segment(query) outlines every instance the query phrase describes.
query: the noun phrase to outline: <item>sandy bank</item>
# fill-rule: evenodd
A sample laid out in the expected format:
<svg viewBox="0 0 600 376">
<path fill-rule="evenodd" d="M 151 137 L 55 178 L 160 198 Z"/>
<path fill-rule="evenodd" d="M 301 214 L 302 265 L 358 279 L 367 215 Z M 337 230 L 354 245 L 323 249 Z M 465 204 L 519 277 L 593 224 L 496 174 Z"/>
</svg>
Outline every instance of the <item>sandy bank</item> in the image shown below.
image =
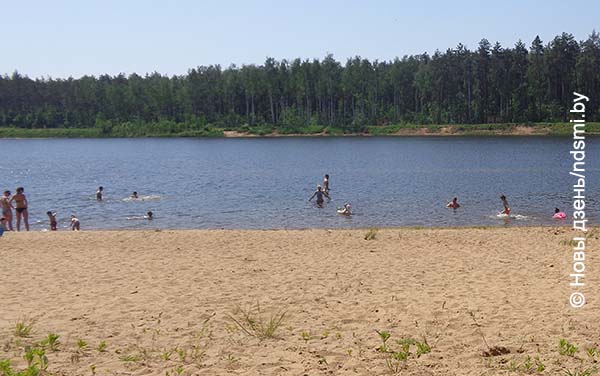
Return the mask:
<svg viewBox="0 0 600 376">
<path fill-rule="evenodd" d="M 545 366 L 544 375 L 564 374 L 564 369 L 584 369 L 593 363 L 584 350 L 589 347 L 599 347 L 600 319 L 599 301 L 600 259 L 590 252 L 586 261 L 587 305 L 578 311 L 569 308 L 571 253 L 569 228 L 495 228 L 491 229 L 381 229 L 372 241 L 363 239 L 368 230 L 241 231 L 128 231 L 33 233 L 7 233 L 0 240 L 0 359 L 12 359 L 14 369 L 24 369 L 23 346 L 41 341 L 49 332 L 60 335 L 58 351 L 47 350 L 50 372 L 59 375 L 92 375 L 92 368 L 97 375 L 149 375 L 184 374 L 316 375 L 320 374 L 369 375 L 390 373 L 377 330 L 390 331 L 389 349 L 399 350 L 396 340 L 412 338 L 429 345 L 432 351 L 417 358 L 415 345 L 410 347 L 411 356 L 400 364 L 404 375 L 483 375 L 510 374 L 510 368 L 525 372 L 528 362 Z M 278 313 L 286 312 L 274 338 L 260 339 L 247 334 L 234 321 L 245 322 L 237 307 L 265 320 Z M 16 322 L 34 319 L 32 335 L 20 338 L 13 334 Z M 559 354 L 559 340 L 564 338 L 579 348 L 574 357 Z M 488 347 L 505 346 L 509 354 L 487 357 L 482 354 Z M 588 249 L 599 249 L 599 230 L 588 237 Z M 76 343 L 81 338 L 87 345 L 79 348 Z M 261 313 L 255 313 L 258 301 Z"/>
</svg>

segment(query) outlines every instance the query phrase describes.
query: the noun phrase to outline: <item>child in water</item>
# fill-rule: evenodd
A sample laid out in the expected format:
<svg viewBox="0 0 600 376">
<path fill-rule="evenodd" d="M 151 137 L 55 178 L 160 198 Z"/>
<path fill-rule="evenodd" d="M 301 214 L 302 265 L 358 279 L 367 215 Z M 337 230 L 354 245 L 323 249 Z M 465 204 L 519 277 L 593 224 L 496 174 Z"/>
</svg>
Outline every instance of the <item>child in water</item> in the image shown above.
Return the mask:
<svg viewBox="0 0 600 376">
<path fill-rule="evenodd" d="M 329 184 L 329 175 L 327 174 L 325 174 L 323 184 L 323 192 L 326 198 L 330 199 L 329 192 L 330 191 Z"/>
<path fill-rule="evenodd" d="M 339 208 L 337 212 L 339 213 L 337 214 L 345 215 L 349 216 L 353 214 L 352 213 L 350 209 L 351 207 L 350 203 L 345 203 L 343 208 Z"/>
<path fill-rule="evenodd" d="M 100 186 L 97 191 L 96 194 L 96 200 L 98 201 L 102 201 L 102 196 L 103 188 L 104 187 Z"/>
<path fill-rule="evenodd" d="M 50 229 L 51 231 L 55 231 L 57 230 L 57 226 L 56 213 L 54 213 L 50 211 L 49 211 L 45 214 L 47 214 L 50 222 Z"/>
<path fill-rule="evenodd" d="M 78 218 L 74 215 L 71 215 L 71 230 L 74 231 L 80 231 L 80 222 Z"/>
<path fill-rule="evenodd" d="M 445 206 L 448 208 L 456 209 L 460 207 L 460 204 L 458 204 L 457 199 L 457 197 L 454 197 L 451 202 L 450 202 Z"/>
<path fill-rule="evenodd" d="M 324 192 L 322 191 L 322 187 L 319 185 L 318 184 L 317 189 L 309 199 L 308 201 L 310 202 L 315 196 L 317 197 L 317 201 L 316 202 L 318 207 L 322 208 L 323 207 L 324 199 L 323 200 Z"/>
<path fill-rule="evenodd" d="M 503 193 L 500 197 L 504 207 L 504 210 L 498 214 L 503 214 L 510 215 L 511 210 L 508 203 L 506 196 Z"/>
<path fill-rule="evenodd" d="M 565 219 L 567 217 L 566 213 L 562 212 L 559 208 L 555 208 L 555 212 L 553 216 L 554 219 Z"/>
</svg>

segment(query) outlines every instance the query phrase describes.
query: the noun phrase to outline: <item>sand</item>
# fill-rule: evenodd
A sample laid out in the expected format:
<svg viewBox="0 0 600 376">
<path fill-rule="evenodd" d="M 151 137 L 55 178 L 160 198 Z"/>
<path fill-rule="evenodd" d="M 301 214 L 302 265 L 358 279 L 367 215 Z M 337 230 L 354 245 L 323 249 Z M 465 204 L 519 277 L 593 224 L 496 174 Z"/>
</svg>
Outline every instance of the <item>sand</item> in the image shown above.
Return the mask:
<svg viewBox="0 0 600 376">
<path fill-rule="evenodd" d="M 577 310 L 569 307 L 569 273 L 572 267 L 571 232 L 570 228 L 380 229 L 373 240 L 364 240 L 367 230 L 181 231 L 119 231 L 35 233 L 6 233 L 0 240 L 0 359 L 11 359 L 13 369 L 25 369 L 24 346 L 37 344 L 51 332 L 60 335 L 58 351 L 46 350 L 49 372 L 56 375 L 202 375 L 240 374 L 255 375 L 380 375 L 393 373 L 397 365 L 403 375 L 482 375 L 525 374 L 531 362 L 532 374 L 542 363 L 545 369 L 538 374 L 553 375 L 592 367 L 600 355 L 589 358 L 586 348 L 600 348 L 600 309 L 600 259 L 590 250 L 599 248 L 598 228 L 589 235 L 585 293 L 588 304 Z M 431 346 L 431 352 L 416 356 L 416 345 L 410 346 L 408 360 L 388 363 L 392 354 L 376 350 L 382 345 L 377 331 L 390 331 L 389 351 L 399 351 L 397 340 L 411 338 Z M 242 330 L 236 320 L 248 329 L 239 310 L 249 312 L 260 323 L 285 312 L 274 338 L 259 338 Z M 14 334 L 16 323 L 33 321 L 32 334 L 21 338 Z M 564 338 L 579 349 L 573 356 L 559 354 L 559 341 Z M 511 353 L 485 357 L 489 347 L 504 347 Z"/>
</svg>

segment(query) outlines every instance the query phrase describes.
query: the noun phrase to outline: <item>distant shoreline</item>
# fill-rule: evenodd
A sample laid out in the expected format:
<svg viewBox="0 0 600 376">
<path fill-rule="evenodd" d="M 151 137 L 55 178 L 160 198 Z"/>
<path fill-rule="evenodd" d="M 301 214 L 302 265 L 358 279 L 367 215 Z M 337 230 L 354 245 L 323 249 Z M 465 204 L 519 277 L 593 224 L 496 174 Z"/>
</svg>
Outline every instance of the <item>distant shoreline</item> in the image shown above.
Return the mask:
<svg viewBox="0 0 600 376">
<path fill-rule="evenodd" d="M 384 136 L 394 137 L 439 136 L 447 137 L 458 136 L 566 136 L 571 134 L 572 130 L 570 125 L 564 121 L 560 123 L 537 123 L 531 124 L 509 123 L 486 124 L 434 125 L 423 125 L 405 124 L 378 126 L 366 126 L 359 132 L 345 133 L 341 130 L 333 127 L 321 126 L 311 126 L 295 130 L 284 130 L 268 126 L 229 128 L 218 128 L 207 126 L 200 129 L 168 132 L 159 132 L 141 128 L 105 132 L 98 128 L 38 128 L 34 129 L 8 128 L 4 127 L 0 128 L 0 139 L 31 139 L 62 138 L 179 138 L 192 137 L 215 138 L 253 138 L 262 137 L 267 138 L 290 137 L 361 137 Z M 600 123 L 592 122 L 586 124 L 586 134 L 590 136 L 600 135 Z"/>
</svg>

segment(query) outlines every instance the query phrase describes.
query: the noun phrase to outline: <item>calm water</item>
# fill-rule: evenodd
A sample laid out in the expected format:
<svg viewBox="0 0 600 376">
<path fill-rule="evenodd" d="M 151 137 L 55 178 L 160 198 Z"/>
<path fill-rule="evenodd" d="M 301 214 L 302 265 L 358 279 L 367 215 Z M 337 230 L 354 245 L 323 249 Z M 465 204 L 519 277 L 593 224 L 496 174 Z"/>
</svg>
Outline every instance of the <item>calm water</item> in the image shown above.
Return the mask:
<svg viewBox="0 0 600 376">
<path fill-rule="evenodd" d="M 570 139 L 566 138 L 426 138 L 288 138 L 266 139 L 102 139 L 0 140 L 0 189 L 5 190 L 24 185 L 29 202 L 32 230 L 47 228 L 46 210 L 57 210 L 60 227 L 67 228 L 69 215 L 74 213 L 81 219 L 82 229 L 156 228 L 278 228 L 400 226 L 533 225 L 556 223 L 551 217 L 556 206 L 571 214 Z M 600 191 L 600 138 L 589 140 L 587 152 L 588 183 L 587 194 L 588 214 L 597 225 Z M 325 174 L 329 172 L 332 199 L 323 210 L 306 201 Z M 501 206 L 498 196 L 501 192 L 506 194 L 516 217 L 508 220 L 495 217 Z M 351 202 L 355 215 L 349 218 L 336 215 L 336 208 L 346 201 Z M 455 194 L 463 208 L 455 211 L 443 207 Z M 105 187 L 103 202 L 96 202 L 94 195 L 99 184 Z M 128 218 L 142 216 L 151 209 L 155 214 L 155 221 Z M 135 190 L 145 200 L 131 201 L 125 199 Z"/>
</svg>

